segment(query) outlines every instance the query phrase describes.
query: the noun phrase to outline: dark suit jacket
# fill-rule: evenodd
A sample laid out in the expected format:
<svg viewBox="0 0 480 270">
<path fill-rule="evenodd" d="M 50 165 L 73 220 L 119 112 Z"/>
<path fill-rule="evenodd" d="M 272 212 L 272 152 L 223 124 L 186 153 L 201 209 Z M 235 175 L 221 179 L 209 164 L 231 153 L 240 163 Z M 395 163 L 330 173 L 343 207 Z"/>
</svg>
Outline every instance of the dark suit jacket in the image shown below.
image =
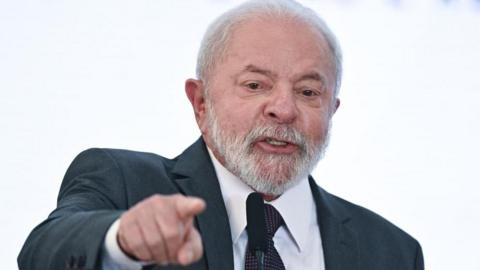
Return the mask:
<svg viewBox="0 0 480 270">
<path fill-rule="evenodd" d="M 193 265 L 182 269 L 199 269 L 222 270 L 233 269 L 233 252 L 228 218 L 217 178 L 203 140 L 201 138 L 175 159 L 171 160 L 154 154 L 112 149 L 92 149 L 82 152 L 71 164 L 61 185 L 57 207 L 48 218 L 33 230 L 24 245 L 18 259 L 19 269 L 101 269 L 101 252 L 105 234 L 111 224 L 127 209 L 141 200 L 154 194 L 170 194 L 179 193 L 201 197 L 207 202 L 207 210 L 196 218 L 196 225 L 201 233 L 205 252 L 203 258 Z M 316 203 L 319 228 L 322 240 L 326 270 L 396 270 L 423 269 L 423 258 L 419 243 L 407 234 L 384 219 L 370 211 L 330 194 L 315 184 L 314 180 L 309 178 L 312 193 Z M 157 267 L 163 269 L 180 269 L 180 267 Z"/>
</svg>

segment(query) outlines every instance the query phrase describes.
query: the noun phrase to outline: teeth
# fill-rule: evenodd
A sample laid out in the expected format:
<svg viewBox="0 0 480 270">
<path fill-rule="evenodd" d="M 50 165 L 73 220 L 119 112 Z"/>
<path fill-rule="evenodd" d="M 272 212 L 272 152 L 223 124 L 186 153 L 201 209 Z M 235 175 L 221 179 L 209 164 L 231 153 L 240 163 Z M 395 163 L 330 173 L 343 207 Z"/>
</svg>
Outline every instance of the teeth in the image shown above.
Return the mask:
<svg viewBox="0 0 480 270">
<path fill-rule="evenodd" d="M 270 138 L 268 138 L 267 137 L 266 142 L 272 145 L 280 146 L 284 146 L 288 144 L 287 143 L 282 141 L 278 141 Z"/>
</svg>

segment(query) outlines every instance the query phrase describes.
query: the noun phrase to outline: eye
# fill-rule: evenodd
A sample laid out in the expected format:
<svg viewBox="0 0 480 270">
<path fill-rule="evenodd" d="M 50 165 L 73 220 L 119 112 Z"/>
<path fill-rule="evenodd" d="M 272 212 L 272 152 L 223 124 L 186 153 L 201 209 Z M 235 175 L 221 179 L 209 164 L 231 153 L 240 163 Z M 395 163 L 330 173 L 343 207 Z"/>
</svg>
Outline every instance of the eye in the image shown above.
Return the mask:
<svg viewBox="0 0 480 270">
<path fill-rule="evenodd" d="M 301 93 L 303 95 L 309 97 L 318 95 L 315 91 L 308 89 L 304 89 L 306 90 L 302 90 Z"/>
<path fill-rule="evenodd" d="M 246 85 L 249 89 L 254 90 L 258 90 L 260 88 L 260 84 L 256 82 L 249 82 L 251 83 L 247 83 Z"/>
</svg>

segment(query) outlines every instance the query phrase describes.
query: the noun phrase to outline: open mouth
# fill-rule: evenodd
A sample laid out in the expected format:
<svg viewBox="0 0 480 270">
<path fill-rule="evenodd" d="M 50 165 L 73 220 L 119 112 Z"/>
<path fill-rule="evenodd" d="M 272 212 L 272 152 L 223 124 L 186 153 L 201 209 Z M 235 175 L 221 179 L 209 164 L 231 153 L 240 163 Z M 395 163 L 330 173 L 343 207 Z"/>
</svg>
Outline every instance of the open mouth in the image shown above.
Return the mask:
<svg viewBox="0 0 480 270">
<path fill-rule="evenodd" d="M 272 154 L 292 154 L 298 151 L 299 147 L 299 145 L 298 145 L 292 141 L 271 137 L 263 137 L 257 139 L 255 144 L 261 151 Z"/>
<path fill-rule="evenodd" d="M 288 143 L 290 142 L 275 139 L 273 138 L 266 138 L 264 141 L 269 144 L 275 146 L 285 146 L 291 143 Z"/>
</svg>

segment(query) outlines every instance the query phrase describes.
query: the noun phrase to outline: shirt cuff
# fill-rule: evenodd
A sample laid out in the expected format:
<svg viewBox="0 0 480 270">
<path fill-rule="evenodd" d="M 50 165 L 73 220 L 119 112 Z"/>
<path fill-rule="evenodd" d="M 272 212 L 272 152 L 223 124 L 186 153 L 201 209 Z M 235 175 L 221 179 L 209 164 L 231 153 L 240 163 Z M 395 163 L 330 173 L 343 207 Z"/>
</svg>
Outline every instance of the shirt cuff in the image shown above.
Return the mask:
<svg viewBox="0 0 480 270">
<path fill-rule="evenodd" d="M 104 252 L 104 256 L 102 256 L 102 261 L 103 269 L 120 270 L 141 270 L 143 266 L 150 264 L 152 263 L 137 261 L 126 255 L 121 249 L 118 243 L 117 239 L 117 235 L 120 222 L 120 219 L 117 219 L 109 228 L 105 237 L 104 246 L 103 245 Z"/>
</svg>

